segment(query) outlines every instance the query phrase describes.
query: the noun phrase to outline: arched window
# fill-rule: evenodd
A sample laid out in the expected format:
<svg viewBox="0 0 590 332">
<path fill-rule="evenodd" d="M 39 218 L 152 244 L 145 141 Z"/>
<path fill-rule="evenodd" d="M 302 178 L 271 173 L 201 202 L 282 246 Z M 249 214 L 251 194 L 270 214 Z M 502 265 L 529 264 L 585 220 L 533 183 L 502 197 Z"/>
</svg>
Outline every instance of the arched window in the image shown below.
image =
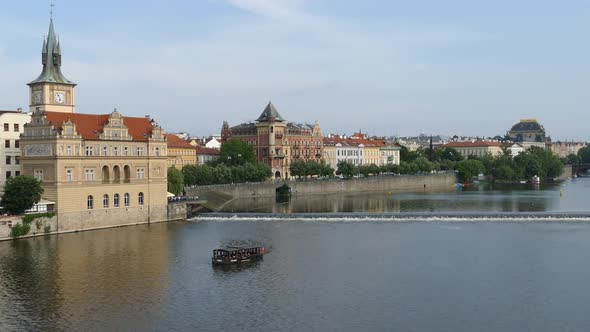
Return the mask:
<svg viewBox="0 0 590 332">
<path fill-rule="evenodd" d="M 113 183 L 119 183 L 120 181 L 120 177 L 121 173 L 120 168 L 118 165 L 115 165 L 113 168 Z"/>
<path fill-rule="evenodd" d="M 103 197 L 103 208 L 108 208 L 109 206 L 109 197 L 106 193 Z"/>
<path fill-rule="evenodd" d="M 102 167 L 102 179 L 103 183 L 109 183 L 110 179 L 110 174 L 109 167 L 105 165 L 105 166 Z"/>
<path fill-rule="evenodd" d="M 124 181 L 125 183 L 129 183 L 130 181 L 130 167 L 127 165 L 125 165 L 124 168 Z"/>
<path fill-rule="evenodd" d="M 144 196 L 143 192 L 140 192 L 138 195 L 138 204 L 140 205 L 144 205 Z"/>
<path fill-rule="evenodd" d="M 93 209 L 93 196 L 91 195 L 90 194 L 87 198 L 87 209 Z"/>
<path fill-rule="evenodd" d="M 124 196 L 124 206 L 129 206 L 130 200 L 130 195 L 127 193 L 125 193 Z"/>
<path fill-rule="evenodd" d="M 119 203 L 120 197 L 118 193 L 114 195 L 113 202 L 113 206 L 115 207 L 119 207 Z"/>
</svg>

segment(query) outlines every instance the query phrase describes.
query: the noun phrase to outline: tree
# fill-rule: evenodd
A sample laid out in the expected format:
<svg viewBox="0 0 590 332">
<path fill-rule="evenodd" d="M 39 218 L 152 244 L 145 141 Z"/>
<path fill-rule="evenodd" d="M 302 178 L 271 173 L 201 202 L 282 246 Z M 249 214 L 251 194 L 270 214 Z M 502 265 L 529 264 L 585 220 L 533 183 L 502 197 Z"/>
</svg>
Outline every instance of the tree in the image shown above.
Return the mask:
<svg viewBox="0 0 590 332">
<path fill-rule="evenodd" d="M 41 200 L 41 195 L 44 191 L 39 180 L 29 176 L 16 176 L 8 179 L 5 184 L 4 190 L 4 194 L 0 203 L 6 211 L 12 214 L 21 214 L 32 207 Z"/>
<path fill-rule="evenodd" d="M 439 149 L 436 151 L 437 155 L 437 159 L 443 161 L 451 161 L 456 162 L 460 161 L 464 159 L 460 152 L 457 150 L 453 148 L 449 147 Z"/>
<path fill-rule="evenodd" d="M 590 163 L 590 148 L 587 146 L 582 148 L 578 151 L 578 155 L 580 158 L 581 163 Z"/>
<path fill-rule="evenodd" d="M 336 173 L 341 175 L 345 178 L 352 178 L 357 172 L 357 167 L 351 163 L 346 161 L 339 161 L 337 165 L 337 169 Z"/>
<path fill-rule="evenodd" d="M 575 154 L 570 154 L 565 158 L 565 162 L 568 164 L 573 165 L 579 164 L 582 162 L 582 158 L 579 156 Z"/>
<path fill-rule="evenodd" d="M 177 196 L 182 195 L 184 187 L 184 182 L 183 173 L 174 167 L 174 166 L 168 167 L 167 176 L 168 183 L 167 188 L 168 192 L 172 193 Z"/>
<path fill-rule="evenodd" d="M 241 141 L 237 139 L 231 139 L 223 144 L 221 148 L 220 155 L 218 162 L 231 166 L 238 165 L 242 165 L 246 163 L 256 163 L 256 158 L 253 147 L 245 142 Z"/>
<path fill-rule="evenodd" d="M 400 160 L 402 161 L 409 162 L 413 161 L 420 156 L 418 152 L 414 151 L 410 151 L 407 147 L 402 145 L 400 148 Z"/>
<path fill-rule="evenodd" d="M 479 175 L 480 173 L 484 172 L 484 166 L 482 162 L 478 160 L 472 159 L 462 161 L 458 162 L 456 166 L 458 173 L 460 179 L 464 181 L 471 181 L 474 177 Z"/>
</svg>

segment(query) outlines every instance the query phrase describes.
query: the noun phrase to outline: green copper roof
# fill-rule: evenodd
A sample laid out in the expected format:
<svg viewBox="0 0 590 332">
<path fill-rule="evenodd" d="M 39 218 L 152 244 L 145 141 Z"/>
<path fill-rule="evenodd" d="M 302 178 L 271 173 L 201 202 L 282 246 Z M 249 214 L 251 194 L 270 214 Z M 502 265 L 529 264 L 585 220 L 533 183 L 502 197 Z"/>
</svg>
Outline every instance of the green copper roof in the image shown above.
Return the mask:
<svg viewBox="0 0 590 332">
<path fill-rule="evenodd" d="M 274 120 L 280 122 L 281 122 L 285 121 L 278 112 L 277 110 L 272 103 L 270 101 L 262 113 L 256 121 L 261 122 L 267 122 L 272 118 L 276 119 Z"/>
<path fill-rule="evenodd" d="M 46 40 L 44 40 L 42 52 L 43 71 L 37 78 L 28 84 L 45 83 L 47 82 L 52 83 L 58 83 L 72 85 L 76 84 L 69 80 L 61 73 L 61 53 L 60 46 L 54 31 L 53 20 L 50 19 L 49 33 Z"/>
</svg>

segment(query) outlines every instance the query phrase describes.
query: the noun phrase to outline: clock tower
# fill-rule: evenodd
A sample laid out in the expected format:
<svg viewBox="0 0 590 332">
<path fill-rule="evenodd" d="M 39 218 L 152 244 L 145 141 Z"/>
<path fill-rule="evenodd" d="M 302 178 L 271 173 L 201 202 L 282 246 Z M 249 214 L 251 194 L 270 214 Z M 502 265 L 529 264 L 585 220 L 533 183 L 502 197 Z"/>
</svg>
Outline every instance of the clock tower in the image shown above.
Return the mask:
<svg viewBox="0 0 590 332">
<path fill-rule="evenodd" d="M 49 112 L 75 113 L 75 83 L 65 78 L 61 71 L 61 64 L 62 60 L 61 55 L 60 43 L 55 34 L 53 23 L 53 19 L 51 17 L 48 36 L 44 38 L 42 52 L 42 59 L 43 69 L 41 74 L 34 80 L 29 83 L 30 91 L 30 111 L 34 111 L 38 109 Z"/>
</svg>

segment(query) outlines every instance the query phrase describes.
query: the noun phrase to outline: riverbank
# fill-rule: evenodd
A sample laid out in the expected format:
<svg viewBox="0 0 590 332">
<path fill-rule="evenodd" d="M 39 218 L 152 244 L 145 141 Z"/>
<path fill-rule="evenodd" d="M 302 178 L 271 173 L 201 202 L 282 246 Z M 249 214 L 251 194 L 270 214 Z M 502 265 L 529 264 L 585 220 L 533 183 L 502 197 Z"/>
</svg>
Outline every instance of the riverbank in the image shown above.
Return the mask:
<svg viewBox="0 0 590 332">
<path fill-rule="evenodd" d="M 302 180 L 289 181 L 289 180 L 263 182 L 189 187 L 184 188 L 188 196 L 211 197 L 215 200 L 208 200 L 210 210 L 219 211 L 222 207 L 233 199 L 275 197 L 277 188 L 286 185 L 291 189 L 291 195 L 295 197 L 300 196 L 315 196 L 333 194 L 358 194 L 375 192 L 394 193 L 429 192 L 449 192 L 455 190 L 456 177 L 454 173 L 443 173 L 439 174 L 417 175 L 386 175 L 352 179 Z"/>
</svg>

